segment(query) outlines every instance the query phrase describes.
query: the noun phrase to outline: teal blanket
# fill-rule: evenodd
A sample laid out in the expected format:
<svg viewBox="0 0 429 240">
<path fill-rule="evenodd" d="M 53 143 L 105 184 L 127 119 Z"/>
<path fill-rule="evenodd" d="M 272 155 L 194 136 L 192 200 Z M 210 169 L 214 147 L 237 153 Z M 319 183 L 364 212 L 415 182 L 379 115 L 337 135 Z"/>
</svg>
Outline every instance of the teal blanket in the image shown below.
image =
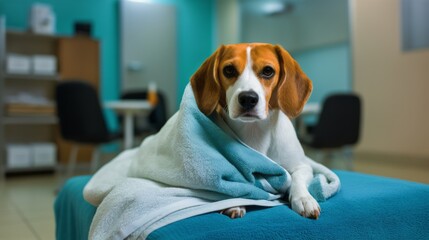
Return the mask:
<svg viewBox="0 0 429 240">
<path fill-rule="evenodd" d="M 116 239 L 145 237 L 158 228 L 182 219 L 235 206 L 255 205 L 260 206 L 274 206 L 283 204 L 282 197 L 286 195 L 291 181 L 289 173 L 275 162 L 243 144 L 228 131 L 224 131 L 208 117 L 198 110 L 190 85 L 185 91 L 180 109 L 166 124 L 158 134 L 146 138 L 139 148 L 124 152 L 97 172 L 85 188 L 84 195 L 86 200 L 99 207 L 91 227 L 90 236 L 95 239 Z M 314 196 L 321 200 L 328 198 L 338 190 L 339 181 L 335 174 L 330 172 L 328 176 L 318 175 L 309 187 Z"/>
<path fill-rule="evenodd" d="M 224 240 L 230 239 L 235 240 L 241 239 L 264 240 L 304 239 L 308 240 L 325 239 L 402 239 L 425 240 L 429 239 L 428 221 L 429 217 L 429 185 L 344 171 L 336 171 L 341 180 L 342 190 L 334 197 L 328 201 L 320 203 L 323 213 L 318 220 L 314 220 L 303 218 L 298 215 L 287 206 L 283 205 L 269 208 L 249 207 L 245 218 L 232 220 L 228 217 L 215 212 L 192 217 L 175 222 L 154 231 L 146 238 L 150 240 L 163 239 Z M 89 228 L 96 209 L 83 200 L 82 191 L 91 176 L 79 176 L 68 181 L 58 195 L 55 204 L 56 239 L 63 240 L 84 240 L 88 238 Z"/>
</svg>

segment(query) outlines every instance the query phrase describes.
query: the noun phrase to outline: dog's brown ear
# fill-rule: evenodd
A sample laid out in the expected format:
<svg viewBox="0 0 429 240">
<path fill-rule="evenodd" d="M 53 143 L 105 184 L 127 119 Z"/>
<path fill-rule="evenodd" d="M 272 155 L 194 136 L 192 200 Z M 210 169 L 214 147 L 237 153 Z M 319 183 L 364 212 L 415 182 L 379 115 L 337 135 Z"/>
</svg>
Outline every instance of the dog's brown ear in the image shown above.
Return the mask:
<svg viewBox="0 0 429 240">
<path fill-rule="evenodd" d="M 194 95 L 199 109 L 206 115 L 210 115 L 216 108 L 219 102 L 220 98 L 220 94 L 221 88 L 218 77 L 218 68 L 220 55 L 222 54 L 224 47 L 223 45 L 207 59 L 193 75 L 190 80 Z"/>
<path fill-rule="evenodd" d="M 289 53 L 280 46 L 276 44 L 275 48 L 280 64 L 280 74 L 278 83 L 272 101 L 270 102 L 271 106 L 280 108 L 286 115 L 292 118 L 298 116 L 301 112 L 312 91 L 312 83 L 311 81 L 302 70 L 297 62 L 293 59 Z"/>
</svg>

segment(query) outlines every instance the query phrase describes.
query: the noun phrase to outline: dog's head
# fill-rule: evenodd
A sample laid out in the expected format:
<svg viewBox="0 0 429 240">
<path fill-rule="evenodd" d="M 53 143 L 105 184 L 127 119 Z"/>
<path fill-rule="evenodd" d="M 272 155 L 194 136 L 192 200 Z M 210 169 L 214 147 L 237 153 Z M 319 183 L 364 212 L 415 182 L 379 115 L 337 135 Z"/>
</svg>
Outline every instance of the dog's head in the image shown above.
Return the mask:
<svg viewBox="0 0 429 240">
<path fill-rule="evenodd" d="M 290 117 L 295 117 L 300 113 L 312 90 L 312 83 L 289 53 L 280 46 L 276 45 L 257 43 L 250 44 L 237 44 L 222 46 L 206 60 L 191 78 L 191 84 L 198 107 L 204 114 L 208 115 L 215 111 L 225 109 L 231 119 L 243 121 L 254 121 L 267 118 L 270 109 L 279 109 Z"/>
</svg>

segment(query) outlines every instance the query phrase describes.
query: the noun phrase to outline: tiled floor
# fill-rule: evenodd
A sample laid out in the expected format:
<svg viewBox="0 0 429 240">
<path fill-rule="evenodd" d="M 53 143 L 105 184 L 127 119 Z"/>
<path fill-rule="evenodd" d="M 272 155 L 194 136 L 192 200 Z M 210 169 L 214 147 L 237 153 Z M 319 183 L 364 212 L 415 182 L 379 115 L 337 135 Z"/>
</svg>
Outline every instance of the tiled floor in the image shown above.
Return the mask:
<svg viewBox="0 0 429 240">
<path fill-rule="evenodd" d="M 53 209 L 53 203 L 55 196 L 55 190 L 57 186 L 56 176 L 48 175 L 11 177 L 4 180 L 0 180 L 0 239 L 9 239 L 14 240 L 23 239 L 27 240 L 48 239 L 55 239 L 54 232 L 55 227 Z"/>
<path fill-rule="evenodd" d="M 55 191 L 59 184 L 60 177 L 52 175 L 44 175 L 12 177 L 4 179 L 0 179 L 0 240 L 17 240 L 21 239 L 30 240 L 44 240 L 55 239 L 55 229 L 53 209 L 53 204 L 55 197 Z M 429 161 L 409 159 L 405 162 L 403 157 L 371 156 L 363 156 L 356 156 L 354 167 L 356 171 L 367 173 L 399 178 L 429 184 Z M 333 168 L 340 169 L 345 167 L 344 160 L 338 157 L 329 163 Z M 309 153 L 310 157 L 315 154 Z"/>
</svg>

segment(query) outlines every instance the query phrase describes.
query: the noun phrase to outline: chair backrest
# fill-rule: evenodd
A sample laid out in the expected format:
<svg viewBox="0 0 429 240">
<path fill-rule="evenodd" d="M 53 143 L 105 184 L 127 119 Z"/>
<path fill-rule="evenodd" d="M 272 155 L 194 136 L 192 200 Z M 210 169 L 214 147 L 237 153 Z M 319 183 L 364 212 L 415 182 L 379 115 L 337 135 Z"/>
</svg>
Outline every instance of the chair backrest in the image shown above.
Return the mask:
<svg viewBox="0 0 429 240">
<path fill-rule="evenodd" d="M 150 125 L 157 131 L 159 131 L 167 121 L 167 117 L 166 100 L 162 92 L 158 91 L 157 94 L 158 99 L 158 103 L 150 113 L 147 117 L 147 120 Z M 136 90 L 134 91 L 126 92 L 121 95 L 121 99 L 129 99 L 127 100 L 137 99 L 142 100 L 147 99 L 148 91 L 146 90 Z M 119 118 L 120 121 L 122 121 L 122 118 Z M 138 124 L 135 125 L 138 126 Z"/>
<path fill-rule="evenodd" d="M 108 130 L 100 104 L 97 92 L 93 86 L 83 81 L 72 80 L 59 83 L 56 88 L 56 106 L 60 129 L 63 139 L 85 143 L 100 143 L 106 140 L 109 134 Z"/>
<path fill-rule="evenodd" d="M 347 145 L 352 145 L 357 143 L 359 139 L 361 120 L 361 99 L 355 94 L 349 93 L 347 94 L 335 94 L 331 95 L 325 99 L 318 122 L 314 130 L 313 141 L 311 145 L 318 148 L 335 148 Z"/>
</svg>

